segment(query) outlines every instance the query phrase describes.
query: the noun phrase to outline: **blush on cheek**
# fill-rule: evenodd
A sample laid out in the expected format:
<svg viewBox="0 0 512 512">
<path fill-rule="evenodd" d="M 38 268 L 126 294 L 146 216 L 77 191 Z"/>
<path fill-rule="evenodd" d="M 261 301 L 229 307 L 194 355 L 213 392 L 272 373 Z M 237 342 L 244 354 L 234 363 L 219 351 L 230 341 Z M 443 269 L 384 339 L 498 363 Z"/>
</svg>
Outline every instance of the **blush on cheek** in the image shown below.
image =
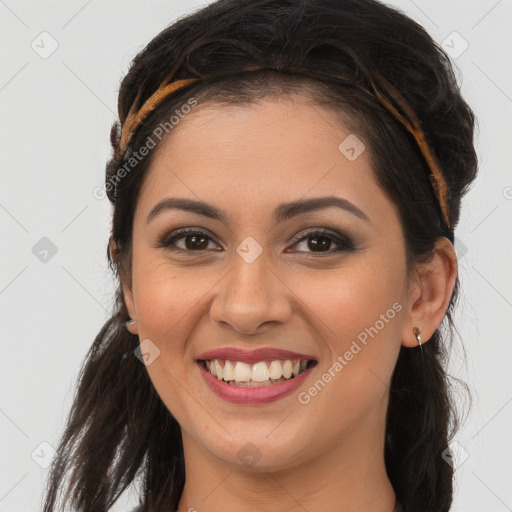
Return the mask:
<svg viewBox="0 0 512 512">
<path fill-rule="evenodd" d="M 155 328 L 170 326 L 184 316 L 198 301 L 199 297 L 192 296 L 184 290 L 180 290 L 175 284 L 176 280 L 162 279 L 155 279 L 155 277 L 150 277 L 153 271 L 149 270 L 145 272 L 146 278 L 143 277 L 139 280 L 135 295 L 138 315 L 140 322 Z M 190 285 L 186 290 L 190 290 Z"/>
<path fill-rule="evenodd" d="M 335 294 L 331 294 L 328 298 L 324 293 L 321 297 L 309 297 L 307 302 L 308 306 L 322 322 L 326 329 L 326 335 L 331 337 L 335 335 L 340 345 L 339 350 L 341 350 L 368 327 L 374 324 L 379 317 L 380 310 L 375 296 L 366 296 L 346 290 Z"/>
<path fill-rule="evenodd" d="M 370 365 L 372 360 L 386 360 L 391 363 L 396 357 L 396 353 L 400 345 L 401 317 L 391 303 L 391 299 L 387 301 L 379 302 L 375 296 L 368 300 L 334 303 L 327 311 L 323 310 L 321 318 L 329 328 L 327 343 L 331 350 L 333 360 L 339 357 L 343 358 L 343 364 L 349 364 L 353 365 L 353 361 L 363 361 Z M 396 300 L 394 304 L 399 305 Z"/>
</svg>

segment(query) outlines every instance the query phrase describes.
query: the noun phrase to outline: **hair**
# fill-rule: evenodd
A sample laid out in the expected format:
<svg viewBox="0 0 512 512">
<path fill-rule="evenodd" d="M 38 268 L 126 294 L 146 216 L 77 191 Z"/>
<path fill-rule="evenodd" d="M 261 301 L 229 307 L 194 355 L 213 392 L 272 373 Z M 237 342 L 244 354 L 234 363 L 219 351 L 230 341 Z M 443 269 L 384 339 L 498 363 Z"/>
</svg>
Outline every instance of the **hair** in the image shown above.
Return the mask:
<svg viewBox="0 0 512 512">
<path fill-rule="evenodd" d="M 157 35 L 135 58 L 121 83 L 117 107 L 121 125 L 133 104 L 138 109 L 157 89 L 169 73 L 176 79 L 196 78 L 233 69 L 232 75 L 202 80 L 170 95 L 138 125 L 124 154 L 119 152 L 120 125 L 115 123 L 111 130 L 112 156 L 106 167 L 106 191 L 114 207 L 107 259 L 118 281 L 113 313 L 97 335 L 84 360 L 71 410 L 49 475 L 44 508 L 45 512 L 59 511 L 58 498 L 78 510 L 101 512 L 109 510 L 121 494 L 139 478 L 142 485 L 140 503 L 143 511 L 176 510 L 184 486 L 185 470 L 180 426 L 155 391 L 144 365 L 132 354 L 139 345 L 138 336 L 129 333 L 124 326 L 129 317 L 121 290 L 123 281 L 129 285 L 133 220 L 139 192 L 155 150 L 133 163 L 138 148 L 144 146 L 163 122 L 169 132 L 169 118 L 193 97 L 199 105 L 241 105 L 297 94 L 336 113 L 344 124 L 366 143 L 377 181 L 399 210 L 410 268 L 417 262 L 429 260 L 438 237 L 450 236 L 459 219 L 461 200 L 477 173 L 477 159 L 473 143 L 475 116 L 461 95 L 450 59 L 421 26 L 399 11 L 374 0 L 220 0 L 178 20 Z M 460 423 L 446 368 L 455 328 L 451 319 L 460 286 L 457 280 L 443 323 L 421 350 L 401 347 L 391 381 L 385 435 L 385 466 L 403 512 L 448 511 L 452 505 L 453 469 L 442 457 Z M 429 169 L 414 139 L 372 94 L 369 84 L 375 70 L 382 74 L 403 96 L 417 116 L 447 182 L 451 230 L 447 233 L 429 178 Z M 253 65 L 279 69 L 236 73 L 237 69 Z M 346 80 L 321 78 L 314 73 L 340 76 Z M 119 174 L 128 161 L 133 169 Z"/>
</svg>

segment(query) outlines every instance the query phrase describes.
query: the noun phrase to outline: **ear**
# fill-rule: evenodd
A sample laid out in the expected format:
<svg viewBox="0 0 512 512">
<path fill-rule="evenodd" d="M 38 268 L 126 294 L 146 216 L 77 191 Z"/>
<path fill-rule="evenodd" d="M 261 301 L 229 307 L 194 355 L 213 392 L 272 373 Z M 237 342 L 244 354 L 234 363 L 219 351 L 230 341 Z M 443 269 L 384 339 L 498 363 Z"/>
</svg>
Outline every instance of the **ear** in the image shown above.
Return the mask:
<svg viewBox="0 0 512 512">
<path fill-rule="evenodd" d="M 114 241 L 111 239 L 109 243 L 109 251 L 111 260 L 115 262 L 118 267 L 118 271 L 121 281 L 124 301 L 129 315 L 132 321 L 127 324 L 127 329 L 133 334 L 138 334 L 138 328 L 136 322 L 137 318 L 133 293 L 131 289 L 131 280 L 128 279 L 126 269 L 124 268 L 119 260 L 119 252 Z"/>
<path fill-rule="evenodd" d="M 446 238 L 440 237 L 436 242 L 432 257 L 426 262 L 417 264 L 415 275 L 411 276 L 405 322 L 402 331 L 402 345 L 406 347 L 414 347 L 419 345 L 413 330 L 416 327 L 420 329 L 423 342 L 429 340 L 442 322 L 448 308 L 457 277 L 458 264 L 455 250 L 451 242 Z"/>
<path fill-rule="evenodd" d="M 123 294 L 124 300 L 130 317 L 132 321 L 127 324 L 127 329 L 133 334 L 138 334 L 137 318 L 136 313 L 134 300 L 133 293 L 129 288 L 122 284 Z"/>
</svg>

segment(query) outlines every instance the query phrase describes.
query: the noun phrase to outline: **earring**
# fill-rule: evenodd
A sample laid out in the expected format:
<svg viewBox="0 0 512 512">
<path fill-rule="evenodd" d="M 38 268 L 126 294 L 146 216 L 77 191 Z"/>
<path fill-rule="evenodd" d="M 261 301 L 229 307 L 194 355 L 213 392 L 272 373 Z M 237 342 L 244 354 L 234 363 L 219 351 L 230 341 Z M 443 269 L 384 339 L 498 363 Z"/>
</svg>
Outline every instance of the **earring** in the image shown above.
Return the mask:
<svg viewBox="0 0 512 512">
<path fill-rule="evenodd" d="M 132 334 L 137 334 L 135 327 L 136 327 L 136 321 L 132 319 L 128 320 L 130 321 L 125 322 L 125 326 L 129 333 L 130 332 Z"/>
<path fill-rule="evenodd" d="M 417 327 L 414 327 L 413 330 L 413 332 L 417 340 L 420 347 L 421 348 L 422 337 L 421 336 L 421 329 Z"/>
</svg>

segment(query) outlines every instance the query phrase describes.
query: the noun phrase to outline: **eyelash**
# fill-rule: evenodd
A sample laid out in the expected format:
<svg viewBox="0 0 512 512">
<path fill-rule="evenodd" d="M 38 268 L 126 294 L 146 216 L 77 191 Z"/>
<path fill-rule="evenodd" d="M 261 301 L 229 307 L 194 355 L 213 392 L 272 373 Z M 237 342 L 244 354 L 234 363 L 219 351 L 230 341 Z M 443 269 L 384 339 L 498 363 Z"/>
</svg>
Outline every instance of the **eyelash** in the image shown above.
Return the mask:
<svg viewBox="0 0 512 512">
<path fill-rule="evenodd" d="M 330 256 L 336 253 L 343 252 L 352 252 L 356 250 L 355 246 L 348 237 L 335 233 L 326 229 L 320 229 L 316 228 L 307 232 L 293 237 L 293 246 L 310 238 L 318 237 L 327 238 L 340 247 L 334 250 L 313 252 L 315 251 L 305 251 L 313 254 L 321 256 Z M 172 232 L 168 235 L 162 238 L 157 244 L 156 248 L 164 248 L 173 252 L 200 253 L 209 249 L 191 250 L 178 248 L 174 245 L 176 241 L 186 238 L 188 236 L 198 235 L 206 237 L 212 241 L 214 241 L 207 232 L 193 228 L 183 228 Z"/>
</svg>

